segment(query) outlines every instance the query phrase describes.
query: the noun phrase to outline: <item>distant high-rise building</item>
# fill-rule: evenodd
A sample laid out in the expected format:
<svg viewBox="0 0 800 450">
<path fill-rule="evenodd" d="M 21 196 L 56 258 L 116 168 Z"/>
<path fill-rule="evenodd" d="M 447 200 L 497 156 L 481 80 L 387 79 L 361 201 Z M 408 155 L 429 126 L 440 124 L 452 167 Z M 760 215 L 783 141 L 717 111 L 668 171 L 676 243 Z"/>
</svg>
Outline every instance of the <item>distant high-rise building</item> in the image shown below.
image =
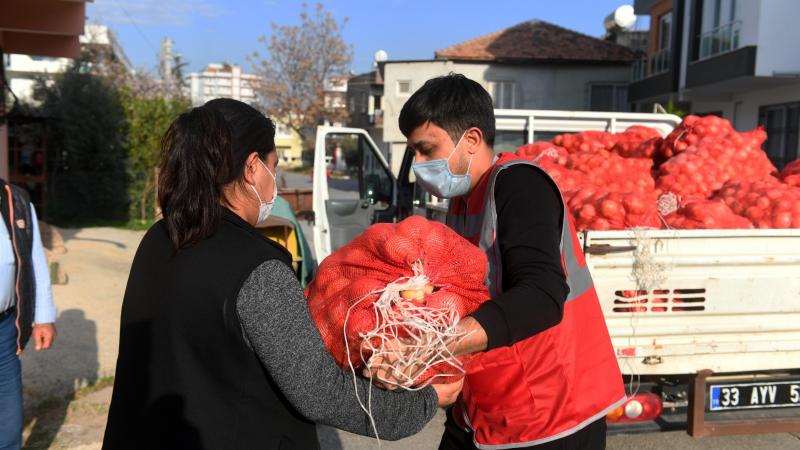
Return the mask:
<svg viewBox="0 0 800 450">
<path fill-rule="evenodd" d="M 232 98 L 250 104 L 256 103 L 255 87 L 259 79 L 256 75 L 243 73 L 241 66 L 228 64 L 209 64 L 203 72 L 189 74 L 190 97 L 193 105 L 197 106 L 215 98 Z"/>
<path fill-rule="evenodd" d="M 160 48 L 159 59 L 159 75 L 163 83 L 167 86 L 172 86 L 173 82 L 173 67 L 174 59 L 173 50 L 174 42 L 169 38 L 165 37 L 162 41 Z"/>
</svg>

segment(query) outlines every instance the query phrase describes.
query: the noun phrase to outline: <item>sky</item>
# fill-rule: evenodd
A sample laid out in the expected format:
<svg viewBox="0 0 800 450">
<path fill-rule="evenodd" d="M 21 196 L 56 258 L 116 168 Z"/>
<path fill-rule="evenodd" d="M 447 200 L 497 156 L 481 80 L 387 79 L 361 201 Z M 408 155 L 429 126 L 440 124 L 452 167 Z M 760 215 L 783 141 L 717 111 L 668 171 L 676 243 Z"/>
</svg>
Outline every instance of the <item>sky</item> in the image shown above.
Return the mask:
<svg viewBox="0 0 800 450">
<path fill-rule="evenodd" d="M 604 32 L 602 20 L 617 7 L 631 0 L 342 0 L 327 0 L 322 3 L 339 21 L 348 18 L 342 36 L 353 48 L 352 70 L 355 74 L 372 70 L 374 54 L 378 50 L 385 50 L 391 60 L 432 58 L 436 50 L 529 20 L 539 19 L 594 36 L 601 36 Z M 270 36 L 273 22 L 280 25 L 298 24 L 303 2 L 284 0 L 95 0 L 87 5 L 87 22 L 108 25 L 117 35 L 128 57 L 136 68 L 155 71 L 159 46 L 164 37 L 172 38 L 175 48 L 189 64 L 188 71 L 199 71 L 208 64 L 225 62 L 241 65 L 246 72 L 251 70 L 246 57 L 254 52 L 267 53 L 265 45 L 259 42 L 259 36 Z M 636 24 L 640 30 L 647 27 L 646 19 L 642 19 Z"/>
</svg>

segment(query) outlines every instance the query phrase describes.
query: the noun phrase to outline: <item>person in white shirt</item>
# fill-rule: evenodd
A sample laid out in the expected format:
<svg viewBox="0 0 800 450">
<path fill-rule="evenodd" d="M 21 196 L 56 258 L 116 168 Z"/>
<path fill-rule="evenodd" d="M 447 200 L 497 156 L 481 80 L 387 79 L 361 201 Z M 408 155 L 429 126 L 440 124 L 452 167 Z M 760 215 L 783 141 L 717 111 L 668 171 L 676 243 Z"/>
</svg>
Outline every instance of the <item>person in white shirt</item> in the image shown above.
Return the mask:
<svg viewBox="0 0 800 450">
<path fill-rule="evenodd" d="M 56 337 L 56 309 L 53 303 L 49 272 L 38 226 L 36 213 L 26 191 L 0 180 L 0 236 L 0 450 L 21 448 L 23 413 L 21 367 L 19 357 L 27 342 L 32 337 L 36 351 L 50 349 Z"/>
</svg>

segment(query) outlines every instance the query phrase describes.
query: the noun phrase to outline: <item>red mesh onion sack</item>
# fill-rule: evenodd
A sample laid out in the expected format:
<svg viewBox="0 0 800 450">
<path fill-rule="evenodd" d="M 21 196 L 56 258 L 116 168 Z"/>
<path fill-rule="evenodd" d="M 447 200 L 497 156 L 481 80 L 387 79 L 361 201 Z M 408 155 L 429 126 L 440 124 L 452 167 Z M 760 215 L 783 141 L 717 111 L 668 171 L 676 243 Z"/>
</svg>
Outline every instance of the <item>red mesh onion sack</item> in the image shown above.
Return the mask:
<svg viewBox="0 0 800 450">
<path fill-rule="evenodd" d="M 783 170 L 780 173 L 780 179 L 785 183 L 796 187 L 800 187 L 800 159 L 792 162 L 785 166 Z"/>
<path fill-rule="evenodd" d="M 585 185 L 592 185 L 585 173 L 579 171 L 570 169 L 556 162 L 550 158 L 539 158 L 536 163 L 540 167 L 552 178 L 562 192 L 573 190 Z"/>
<path fill-rule="evenodd" d="M 362 334 L 380 326 L 376 306 L 389 286 L 403 285 L 421 270 L 431 286 L 425 292 L 409 289 L 414 294 L 409 302 L 421 307 L 442 310 L 454 310 L 461 318 L 476 310 L 478 306 L 490 297 L 484 283 L 488 263 L 484 253 L 445 225 L 415 215 L 397 224 L 376 224 L 322 261 L 315 280 L 306 290 L 310 311 L 328 350 L 340 366 L 349 370 L 351 361 L 355 368 L 362 367 L 370 355 L 361 355 Z M 413 385 L 418 386 L 435 377 L 434 382 L 447 382 L 447 378 L 436 377 L 439 374 L 455 374 L 451 365 L 443 363 L 432 367 L 416 379 Z M 369 341 L 377 346 L 379 342 Z"/>
<path fill-rule="evenodd" d="M 663 161 L 681 153 L 704 138 L 709 137 L 722 137 L 735 131 L 734 128 L 728 120 L 713 115 L 701 117 L 694 115 L 688 115 L 683 119 L 682 123 L 671 132 L 660 144 L 658 151 L 658 158 Z"/>
<path fill-rule="evenodd" d="M 737 214 L 721 199 L 715 199 L 713 200 L 701 200 L 691 202 L 665 218 L 666 222 L 671 228 L 682 229 L 746 229 L 753 228 L 752 224 L 748 219 Z"/>
<path fill-rule="evenodd" d="M 761 148 L 767 134 L 760 128 L 752 131 L 739 133 L 734 132 L 722 137 L 707 137 L 660 166 L 657 187 L 663 192 L 671 192 L 681 198 L 681 204 L 686 204 L 686 199 L 694 199 L 707 198 L 730 180 L 758 180 L 777 171 Z"/>
<path fill-rule="evenodd" d="M 625 130 L 625 132 L 617 134 L 617 141 L 611 151 L 625 158 L 653 158 L 654 154 L 661 144 L 662 138 L 660 134 L 656 129 L 646 126 L 634 125 Z"/>
<path fill-rule="evenodd" d="M 590 182 L 611 192 L 638 192 L 647 193 L 653 191 L 655 187 L 655 181 L 651 174 L 652 160 L 640 158 L 625 158 L 605 150 L 599 150 L 595 152 L 582 152 L 570 154 L 566 164 L 567 168 L 582 172 Z"/>
<path fill-rule="evenodd" d="M 785 184 L 773 177 L 767 177 L 761 180 L 751 181 L 740 181 L 728 183 L 716 194 L 716 198 L 723 200 L 735 213 L 745 217 L 757 228 L 800 228 L 800 188 Z"/>
<path fill-rule="evenodd" d="M 568 153 L 564 148 L 547 141 L 541 141 L 530 144 L 526 144 L 518 148 L 515 153 L 520 157 L 531 161 L 538 162 L 546 158 L 550 159 L 558 164 L 563 165 L 567 163 Z"/>
<path fill-rule="evenodd" d="M 600 187 L 590 185 L 586 185 L 578 189 L 565 193 L 568 209 L 573 217 L 576 230 L 621 230 L 635 227 L 650 228 L 661 228 L 662 224 L 658 214 L 655 192 L 610 192 Z"/>
<path fill-rule="evenodd" d="M 552 143 L 566 149 L 569 153 L 584 152 L 593 152 L 601 150 L 611 150 L 617 142 L 617 135 L 602 131 L 586 131 L 578 133 L 569 133 L 558 135 L 553 138 Z"/>
</svg>

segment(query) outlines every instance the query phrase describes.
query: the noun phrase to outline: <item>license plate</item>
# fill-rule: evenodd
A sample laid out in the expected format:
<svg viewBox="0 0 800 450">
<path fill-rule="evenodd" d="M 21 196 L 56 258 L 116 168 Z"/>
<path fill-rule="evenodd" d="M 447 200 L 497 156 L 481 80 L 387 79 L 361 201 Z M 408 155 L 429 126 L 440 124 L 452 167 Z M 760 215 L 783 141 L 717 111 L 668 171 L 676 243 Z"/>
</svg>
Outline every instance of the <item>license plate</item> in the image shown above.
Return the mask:
<svg viewBox="0 0 800 450">
<path fill-rule="evenodd" d="M 745 383 L 731 383 L 709 384 L 710 411 L 795 407 L 800 407 L 800 380 L 792 380 L 790 381 L 772 381 Z"/>
</svg>

